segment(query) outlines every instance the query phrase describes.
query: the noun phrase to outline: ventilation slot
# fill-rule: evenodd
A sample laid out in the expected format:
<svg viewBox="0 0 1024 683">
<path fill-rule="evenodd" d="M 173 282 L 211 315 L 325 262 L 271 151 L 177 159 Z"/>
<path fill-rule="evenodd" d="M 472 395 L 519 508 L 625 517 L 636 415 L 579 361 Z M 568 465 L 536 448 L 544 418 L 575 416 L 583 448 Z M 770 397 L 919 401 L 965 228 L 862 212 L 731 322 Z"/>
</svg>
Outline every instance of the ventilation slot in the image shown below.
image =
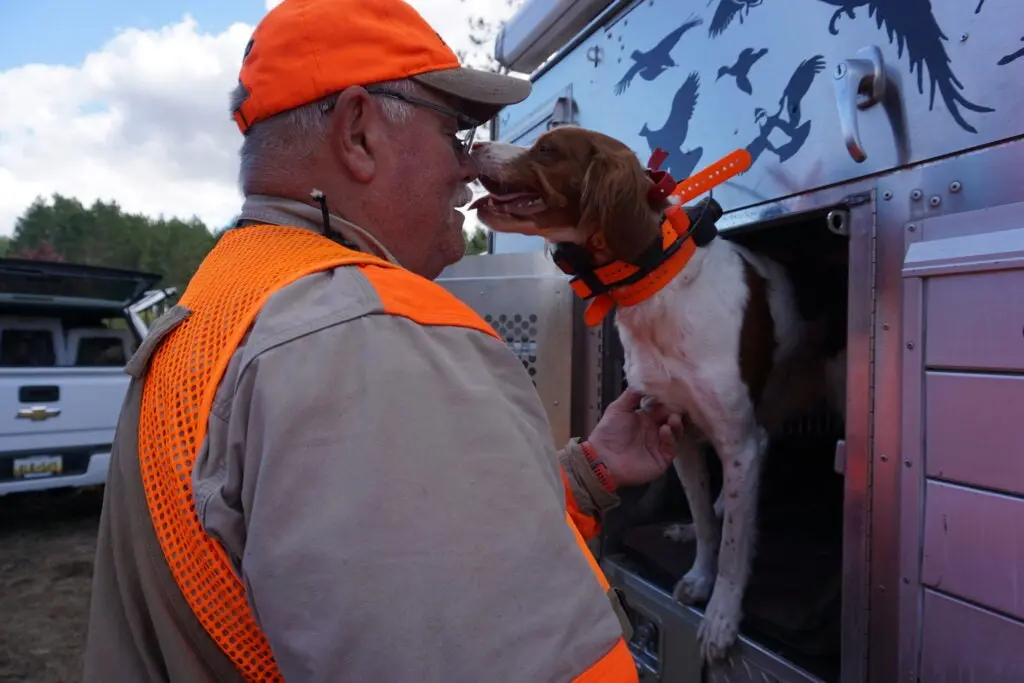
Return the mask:
<svg viewBox="0 0 1024 683">
<path fill-rule="evenodd" d="M 534 314 L 525 315 L 518 313 L 514 314 L 500 314 L 495 316 L 488 314 L 483 317 L 492 326 L 505 343 L 516 355 L 521 361 L 536 387 L 537 361 L 537 325 L 538 317 Z"/>
</svg>

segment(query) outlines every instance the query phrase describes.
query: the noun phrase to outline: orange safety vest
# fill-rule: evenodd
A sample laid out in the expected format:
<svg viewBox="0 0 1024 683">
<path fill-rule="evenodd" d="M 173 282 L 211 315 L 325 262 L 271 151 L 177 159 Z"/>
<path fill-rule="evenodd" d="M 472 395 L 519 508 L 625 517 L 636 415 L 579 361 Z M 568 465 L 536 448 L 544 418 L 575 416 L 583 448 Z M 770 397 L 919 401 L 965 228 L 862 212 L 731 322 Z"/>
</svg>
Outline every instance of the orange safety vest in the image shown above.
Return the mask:
<svg viewBox="0 0 1024 683">
<path fill-rule="evenodd" d="M 262 306 L 274 292 L 308 274 L 347 265 L 357 266 L 376 289 L 386 313 L 410 319 L 421 325 L 465 326 L 499 338 L 491 326 L 443 287 L 379 258 L 344 247 L 312 231 L 293 227 L 262 225 L 233 230 L 224 235 L 197 270 L 179 303 L 192 314 L 169 334 L 153 355 L 143 390 L 138 438 L 139 458 L 148 508 L 164 557 L 179 588 L 201 625 L 248 681 L 283 681 L 270 646 L 249 609 L 244 590 L 221 545 L 205 533 L 195 510 L 192 487 L 192 471 L 197 452 L 206 435 L 208 417 L 217 387 L 233 354 Z M 615 647 L 576 680 L 588 683 L 623 683 L 637 681 L 636 669 L 623 638 Z M 565 518 L 605 592 L 610 586 L 572 520 L 582 516 L 569 496 Z"/>
</svg>

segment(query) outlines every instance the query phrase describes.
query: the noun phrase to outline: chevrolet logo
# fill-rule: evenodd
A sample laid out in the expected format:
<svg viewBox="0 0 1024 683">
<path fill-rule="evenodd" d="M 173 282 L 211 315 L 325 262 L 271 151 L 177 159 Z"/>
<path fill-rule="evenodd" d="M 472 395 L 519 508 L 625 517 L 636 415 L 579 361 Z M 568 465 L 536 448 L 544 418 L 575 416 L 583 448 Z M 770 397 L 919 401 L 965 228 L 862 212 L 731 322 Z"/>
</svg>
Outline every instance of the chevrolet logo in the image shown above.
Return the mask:
<svg viewBox="0 0 1024 683">
<path fill-rule="evenodd" d="M 16 414 L 16 419 L 27 419 L 35 422 L 44 421 L 50 418 L 59 416 L 61 412 L 60 409 L 52 409 L 45 406 L 34 406 L 32 407 L 19 410 Z"/>
</svg>

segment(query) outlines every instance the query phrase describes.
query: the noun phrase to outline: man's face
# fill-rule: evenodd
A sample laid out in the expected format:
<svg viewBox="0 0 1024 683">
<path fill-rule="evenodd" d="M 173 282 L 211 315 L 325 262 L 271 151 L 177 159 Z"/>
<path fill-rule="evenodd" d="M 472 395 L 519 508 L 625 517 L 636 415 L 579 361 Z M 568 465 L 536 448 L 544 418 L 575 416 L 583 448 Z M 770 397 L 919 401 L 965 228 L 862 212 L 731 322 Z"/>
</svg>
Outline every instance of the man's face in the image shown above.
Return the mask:
<svg viewBox="0 0 1024 683">
<path fill-rule="evenodd" d="M 464 215 L 455 208 L 466 205 L 473 198 L 469 185 L 477 176 L 476 166 L 456 136 L 460 129 L 455 116 L 420 105 L 412 104 L 412 114 L 406 123 L 388 125 L 394 152 L 395 165 L 382 173 L 381 182 L 391 185 L 387 193 L 394 199 L 386 209 L 393 214 L 389 222 L 402 230 L 393 250 L 403 265 L 426 277 L 434 278 L 447 266 L 457 261 L 464 255 L 466 246 L 463 233 Z M 413 97 L 454 110 L 453 103 L 421 88 Z"/>
</svg>

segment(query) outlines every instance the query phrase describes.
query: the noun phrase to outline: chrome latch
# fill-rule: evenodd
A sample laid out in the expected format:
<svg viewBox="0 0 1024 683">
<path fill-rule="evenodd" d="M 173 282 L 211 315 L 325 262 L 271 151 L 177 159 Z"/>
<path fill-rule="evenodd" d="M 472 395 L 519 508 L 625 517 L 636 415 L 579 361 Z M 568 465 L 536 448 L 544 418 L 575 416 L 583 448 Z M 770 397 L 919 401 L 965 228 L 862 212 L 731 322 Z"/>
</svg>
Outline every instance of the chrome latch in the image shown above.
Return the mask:
<svg viewBox="0 0 1024 683">
<path fill-rule="evenodd" d="M 859 110 L 865 110 L 884 101 L 888 84 L 881 50 L 873 45 L 860 50 L 855 58 L 841 61 L 836 66 L 834 73 L 835 96 L 838 108 L 841 129 L 846 147 L 852 158 L 859 163 L 865 161 L 867 156 L 860 138 L 857 119 Z"/>
</svg>

